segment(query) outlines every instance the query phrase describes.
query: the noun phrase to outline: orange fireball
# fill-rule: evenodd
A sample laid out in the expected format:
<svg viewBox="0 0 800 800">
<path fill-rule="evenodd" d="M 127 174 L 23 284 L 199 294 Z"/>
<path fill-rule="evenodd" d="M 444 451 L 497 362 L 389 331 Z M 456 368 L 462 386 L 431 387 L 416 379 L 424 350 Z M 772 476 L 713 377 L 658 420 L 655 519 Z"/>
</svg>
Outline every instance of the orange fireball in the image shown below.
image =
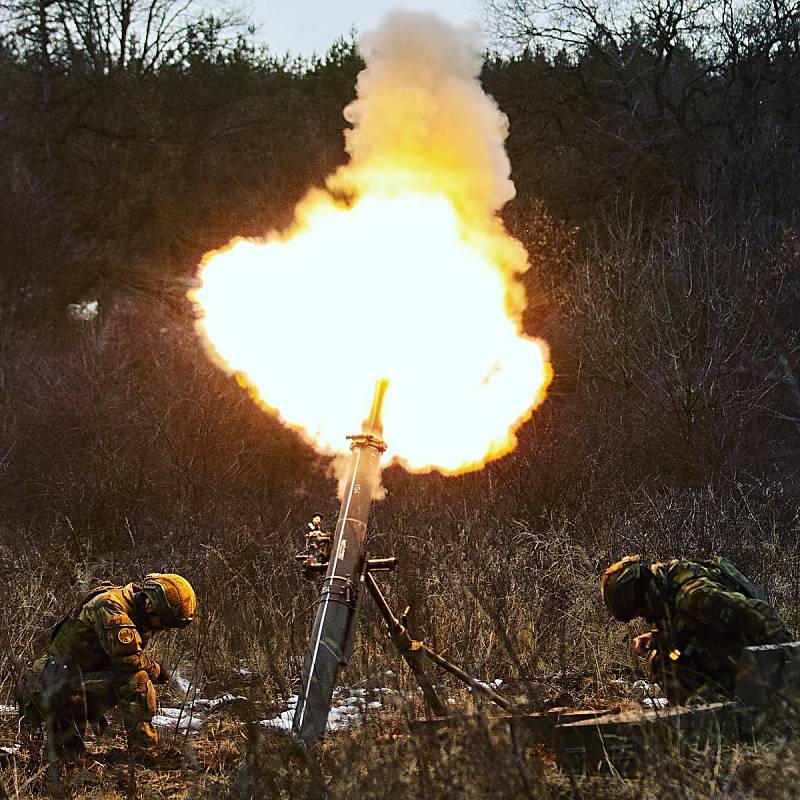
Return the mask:
<svg viewBox="0 0 800 800">
<path fill-rule="evenodd" d="M 205 257 L 200 272 L 201 286 L 190 293 L 202 316 L 197 325 L 212 357 L 252 389 L 254 397 L 326 454 L 347 451 L 346 435 L 359 431 L 377 379 L 389 379 L 383 412 L 384 436 L 389 446 L 386 456 L 413 470 L 454 473 L 476 468 L 514 448 L 516 430 L 542 400 L 551 375 L 545 344 L 522 334 L 520 316 L 525 300 L 518 276 L 528 266 L 522 246 L 507 235 L 496 213 L 498 184 L 506 192 L 508 159 L 491 151 L 505 137 L 505 119 L 477 85 L 473 65 L 447 64 L 455 73 L 430 81 L 424 58 L 433 56 L 422 46 L 417 80 L 403 48 L 402 87 L 392 84 L 393 43 L 403 38 L 394 35 L 371 55 L 366 45 L 367 68 L 359 82 L 359 98 L 347 112 L 356 126 L 350 133 L 351 162 L 328 181 L 336 193 L 314 189 L 298 208 L 292 229 L 260 240 L 239 240 Z M 453 147 L 443 148 L 448 126 L 459 128 L 459 109 L 464 122 L 484 121 L 488 131 L 453 131 Z M 383 128 L 369 112 L 371 102 L 394 112 Z M 507 173 L 501 180 L 471 173 L 494 165 Z M 443 102 L 420 105 L 420 98 L 441 93 Z M 442 24 L 445 43 L 457 34 Z M 415 125 L 403 129 L 403 119 L 414 117 Z M 344 188 L 349 202 L 335 200 Z"/>
</svg>

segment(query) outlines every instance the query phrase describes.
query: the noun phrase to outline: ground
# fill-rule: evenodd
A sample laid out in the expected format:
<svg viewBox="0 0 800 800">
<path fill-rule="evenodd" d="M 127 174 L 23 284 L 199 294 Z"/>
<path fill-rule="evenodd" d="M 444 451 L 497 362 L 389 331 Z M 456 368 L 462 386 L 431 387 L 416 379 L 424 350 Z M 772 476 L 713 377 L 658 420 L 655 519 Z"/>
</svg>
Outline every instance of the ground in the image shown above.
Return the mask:
<svg viewBox="0 0 800 800">
<path fill-rule="evenodd" d="M 294 750 L 285 732 L 262 724 L 265 719 L 275 720 L 286 704 L 268 704 L 229 699 L 204 712 L 202 726 L 193 733 L 179 726 L 161 727 L 161 745 L 152 762 L 131 767 L 125 752 L 124 734 L 116 718 L 102 739 L 89 734 L 86 754 L 76 765 L 59 769 L 58 779 L 61 796 L 83 800 L 107 799 L 312 797 L 352 798 L 442 798 L 623 797 L 726 798 L 795 797 L 800 751 L 792 720 L 760 737 L 760 741 L 730 741 L 712 737 L 701 744 L 677 737 L 651 744 L 640 769 L 625 776 L 605 767 L 598 773 L 587 771 L 572 774 L 561 769 L 553 751 L 539 742 L 511 740 L 501 711 L 483 705 L 479 714 L 468 693 L 453 687 L 450 699 L 454 712 L 465 716 L 459 724 L 445 728 L 428 728 L 408 723 L 425 715 L 419 698 L 386 691 L 381 709 L 364 687 L 344 687 L 334 702 L 341 708 L 358 697 L 365 698 L 357 713 L 345 714 L 354 724 L 328 734 L 320 752 L 313 759 Z M 6 758 L 0 774 L 8 797 L 51 797 L 52 779 L 38 752 L 24 747 L 15 756 Z M 0 720 L 0 742 L 16 741 L 16 719 L 7 709 Z M 631 686 L 627 697 L 620 697 L 619 708 L 641 707 Z"/>
</svg>

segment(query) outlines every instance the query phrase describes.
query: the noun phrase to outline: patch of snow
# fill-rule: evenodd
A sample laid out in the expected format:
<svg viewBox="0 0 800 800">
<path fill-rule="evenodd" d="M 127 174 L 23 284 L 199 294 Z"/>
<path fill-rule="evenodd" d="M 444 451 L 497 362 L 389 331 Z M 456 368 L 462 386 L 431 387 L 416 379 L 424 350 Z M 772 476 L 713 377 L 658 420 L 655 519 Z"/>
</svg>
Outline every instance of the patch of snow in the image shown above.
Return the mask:
<svg viewBox="0 0 800 800">
<path fill-rule="evenodd" d="M 238 701 L 246 700 L 247 698 L 243 696 L 230 693 L 226 693 L 212 699 L 196 699 L 190 704 L 193 709 L 199 709 L 205 712 L 212 711 L 222 706 Z"/>
<path fill-rule="evenodd" d="M 0 715 L 13 715 L 17 713 L 17 707 L 14 705 L 0 704 Z"/>
<path fill-rule="evenodd" d="M 489 683 L 478 680 L 474 681 L 477 685 L 485 689 L 493 691 L 500 687 L 504 681 L 501 679 L 495 679 Z"/>
<path fill-rule="evenodd" d="M 154 725 L 192 731 L 198 730 L 205 723 L 205 715 L 233 702 L 248 699 L 242 696 L 229 693 L 225 693 L 214 698 L 196 698 L 197 688 L 187 679 L 175 673 L 170 677 L 170 683 L 177 693 L 183 695 L 184 701 L 180 707 L 162 707 L 161 713 L 155 716 L 152 721 Z"/>
<path fill-rule="evenodd" d="M 632 688 L 637 697 L 641 700 L 643 706 L 650 709 L 665 708 L 668 704 L 667 699 L 661 696 L 661 690 L 658 684 L 652 684 L 645 680 L 636 680 L 633 685 Z"/>
<path fill-rule="evenodd" d="M 327 731 L 332 732 L 348 729 L 354 725 L 360 717 L 359 710 L 347 706 L 334 708 L 329 713 L 326 728 Z"/>
<path fill-rule="evenodd" d="M 364 689 L 349 689 L 345 687 L 337 687 L 339 698 L 337 704 L 330 709 L 326 727 L 327 731 L 334 732 L 347 729 L 359 724 L 366 710 L 373 711 L 383 710 L 384 706 L 380 699 L 367 700 L 369 696 L 392 695 L 397 693 L 393 690 L 382 688 L 368 691 Z M 291 730 L 298 699 L 297 695 L 293 695 L 286 701 L 287 709 L 274 718 L 261 720 L 259 724 L 272 729 L 286 731 Z"/>
<path fill-rule="evenodd" d="M 354 695 L 349 697 L 342 701 L 344 706 L 352 706 L 362 704 L 364 701 L 363 696 Z"/>
<path fill-rule="evenodd" d="M 99 310 L 99 303 L 97 300 L 89 301 L 84 300 L 77 303 L 72 303 L 68 305 L 68 311 L 73 319 L 77 321 L 88 322 L 93 320 L 98 316 Z"/>
<path fill-rule="evenodd" d="M 16 744 L 9 746 L 0 746 L 0 754 L 8 756 L 16 754 L 20 752 L 21 748 L 21 744 Z"/>
<path fill-rule="evenodd" d="M 188 695 L 191 689 L 191 682 L 187 679 L 177 674 L 173 674 L 171 677 L 170 682 L 174 688 L 186 695 Z"/>
<path fill-rule="evenodd" d="M 181 718 L 187 716 L 187 712 L 184 708 L 162 707 L 161 712 L 161 716 L 171 717 L 176 719 Z"/>
<path fill-rule="evenodd" d="M 168 715 L 155 715 L 152 719 L 152 724 L 161 727 L 170 727 L 179 730 L 195 731 L 200 729 L 205 721 L 202 718 L 195 715 L 185 715 L 177 717 Z M 169 709 L 173 711 L 176 709 Z"/>
<path fill-rule="evenodd" d="M 294 709 L 289 709 L 289 710 L 282 712 L 279 716 L 272 719 L 264 720 L 260 721 L 260 724 L 265 727 L 269 727 L 273 729 L 291 731 L 294 715 Z"/>
</svg>

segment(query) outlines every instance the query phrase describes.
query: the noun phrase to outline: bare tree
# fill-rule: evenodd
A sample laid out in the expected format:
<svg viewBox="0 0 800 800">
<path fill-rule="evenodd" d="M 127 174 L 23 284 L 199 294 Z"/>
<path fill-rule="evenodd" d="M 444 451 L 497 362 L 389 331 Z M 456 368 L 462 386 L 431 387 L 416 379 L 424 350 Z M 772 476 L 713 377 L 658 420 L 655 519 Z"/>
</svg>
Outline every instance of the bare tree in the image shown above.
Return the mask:
<svg viewBox="0 0 800 800">
<path fill-rule="evenodd" d="M 611 39 L 618 39 L 617 21 L 620 4 L 587 2 L 587 0 L 485 0 L 486 24 L 496 43 L 502 47 L 521 48 L 544 44 L 572 49 L 584 44 L 598 34 Z"/>
<path fill-rule="evenodd" d="M 713 18 L 711 13 L 719 4 L 712 0 L 628 0 L 624 2 L 592 2 L 588 0 L 485 0 L 487 26 L 499 44 L 526 47 L 536 43 L 548 43 L 569 49 L 584 46 L 593 41 L 602 40 L 618 43 L 630 29 L 632 19 L 642 25 L 647 36 L 662 49 L 668 50 L 679 41 L 689 44 L 699 42 Z"/>
<path fill-rule="evenodd" d="M 12 32 L 23 42 L 38 68 L 41 79 L 42 93 L 42 102 L 45 107 L 49 105 L 51 97 L 51 83 L 54 69 L 53 40 L 55 25 L 52 12 L 58 0 L 8 0 L 0 3 L 0 11 L 3 15 L 3 27 Z"/>
<path fill-rule="evenodd" d="M 56 52 L 73 68 L 79 67 L 97 74 L 106 74 L 124 70 L 138 74 L 150 73 L 160 65 L 177 57 L 201 20 L 213 19 L 216 30 L 241 27 L 244 20 L 234 8 L 204 0 L 0 0 L 0 12 L 4 12 L 3 26 L 22 43 L 25 49 L 34 56 L 42 71 L 45 97 L 49 97 L 49 83 Z"/>
<path fill-rule="evenodd" d="M 148 73 L 175 56 L 199 18 L 212 12 L 209 4 L 198 0 L 58 0 L 59 18 L 72 53 L 83 52 L 95 72 L 109 72 L 117 70 L 132 70 L 140 74 Z M 221 26 L 233 26 L 241 23 L 235 11 L 222 10 L 218 20 Z"/>
</svg>

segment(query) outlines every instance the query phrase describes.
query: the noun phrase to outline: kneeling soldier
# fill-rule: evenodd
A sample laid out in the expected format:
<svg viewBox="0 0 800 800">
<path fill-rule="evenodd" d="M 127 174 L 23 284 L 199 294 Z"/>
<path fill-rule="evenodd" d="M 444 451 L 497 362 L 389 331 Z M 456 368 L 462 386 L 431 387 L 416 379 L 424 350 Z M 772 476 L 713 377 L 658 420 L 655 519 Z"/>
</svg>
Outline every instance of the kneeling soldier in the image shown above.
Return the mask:
<svg viewBox="0 0 800 800">
<path fill-rule="evenodd" d="M 90 722 L 102 729 L 105 725 L 104 712 L 115 706 L 119 706 L 131 751 L 151 751 L 159 741 L 151 721 L 156 709 L 156 698 L 153 683 L 168 683 L 170 675 L 144 651 L 154 633 L 162 629 L 187 627 L 196 612 L 196 596 L 188 581 L 177 574 L 150 574 L 142 584 L 131 583 L 121 587 L 105 582 L 88 592 L 74 608 L 59 621 L 51 633 L 47 652 L 26 671 L 20 689 L 20 710 L 28 730 L 35 730 L 45 723 L 51 755 L 72 761 L 83 752 L 86 726 Z"/>
<path fill-rule="evenodd" d="M 655 626 L 654 630 L 637 637 L 633 643 L 634 654 L 648 657 L 652 679 L 658 682 L 671 702 L 682 703 L 700 695 L 707 699 L 709 694 L 732 693 L 742 649 L 747 646 L 789 641 L 791 637 L 782 619 L 753 583 L 730 562 L 720 557 L 698 562 L 676 560 L 648 565 L 642 563 L 639 556 L 629 556 L 609 567 L 602 576 L 600 590 L 604 603 L 615 618 L 625 622 L 640 616 Z"/>
</svg>

